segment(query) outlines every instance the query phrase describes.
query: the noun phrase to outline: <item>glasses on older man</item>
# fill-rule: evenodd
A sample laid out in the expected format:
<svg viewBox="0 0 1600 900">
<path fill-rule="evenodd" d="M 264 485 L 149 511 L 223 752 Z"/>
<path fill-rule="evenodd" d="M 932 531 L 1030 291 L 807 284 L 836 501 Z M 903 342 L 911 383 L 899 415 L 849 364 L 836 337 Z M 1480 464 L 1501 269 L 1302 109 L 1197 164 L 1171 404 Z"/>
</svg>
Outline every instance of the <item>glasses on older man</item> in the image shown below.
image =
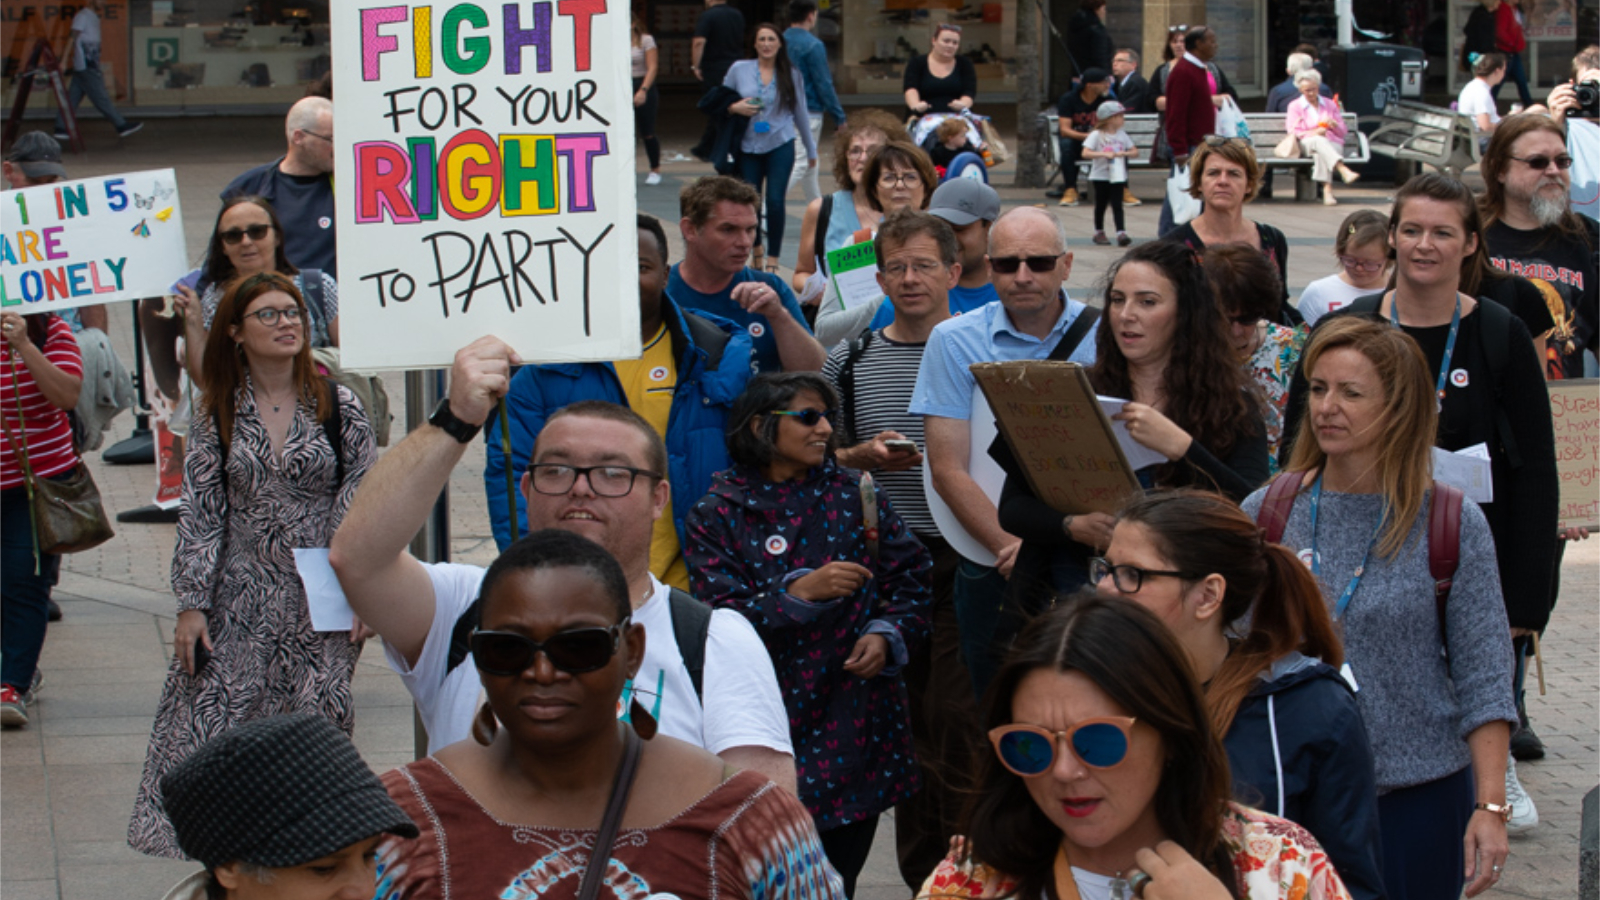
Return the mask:
<svg viewBox="0 0 1600 900">
<path fill-rule="evenodd" d="M 1554 157 L 1539 155 L 1526 158 L 1510 157 L 1509 158 L 1525 164 L 1535 171 L 1542 171 L 1548 168 L 1552 162 L 1561 170 L 1569 170 L 1573 163 L 1573 158 L 1565 153 Z"/>
</svg>

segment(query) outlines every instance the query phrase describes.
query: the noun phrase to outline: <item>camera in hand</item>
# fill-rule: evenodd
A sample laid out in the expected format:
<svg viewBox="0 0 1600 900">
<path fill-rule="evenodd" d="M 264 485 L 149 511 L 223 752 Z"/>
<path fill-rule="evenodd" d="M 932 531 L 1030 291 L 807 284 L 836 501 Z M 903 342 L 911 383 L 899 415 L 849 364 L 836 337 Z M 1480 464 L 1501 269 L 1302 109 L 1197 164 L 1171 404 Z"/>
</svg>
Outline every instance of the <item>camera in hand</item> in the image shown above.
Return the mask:
<svg viewBox="0 0 1600 900">
<path fill-rule="evenodd" d="M 1600 80 L 1589 80 L 1578 83 L 1574 87 L 1576 97 L 1579 107 L 1579 115 L 1586 118 L 1600 118 Z"/>
</svg>

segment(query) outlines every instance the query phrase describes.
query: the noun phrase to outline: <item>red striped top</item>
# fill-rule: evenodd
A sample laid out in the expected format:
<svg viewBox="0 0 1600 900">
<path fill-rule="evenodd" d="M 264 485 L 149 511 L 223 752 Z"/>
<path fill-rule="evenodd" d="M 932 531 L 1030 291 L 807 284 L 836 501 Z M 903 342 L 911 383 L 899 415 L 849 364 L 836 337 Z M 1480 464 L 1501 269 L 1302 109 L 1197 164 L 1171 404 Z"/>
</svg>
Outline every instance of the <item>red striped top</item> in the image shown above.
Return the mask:
<svg viewBox="0 0 1600 900">
<path fill-rule="evenodd" d="M 73 468 L 79 459 L 72 445 L 71 429 L 67 414 L 47 400 L 21 358 L 5 345 L 0 354 L 0 401 L 6 426 L 19 441 L 23 438 L 18 412 L 19 388 L 22 411 L 28 426 L 26 437 L 29 460 L 36 475 L 47 476 L 63 473 Z M 47 360 L 65 372 L 82 378 L 83 370 L 81 352 L 70 327 L 61 317 L 51 315 L 48 334 L 42 349 Z M 22 486 L 24 481 L 18 451 L 22 448 L 13 448 L 9 439 L 0 439 L 0 489 L 9 489 Z"/>
</svg>

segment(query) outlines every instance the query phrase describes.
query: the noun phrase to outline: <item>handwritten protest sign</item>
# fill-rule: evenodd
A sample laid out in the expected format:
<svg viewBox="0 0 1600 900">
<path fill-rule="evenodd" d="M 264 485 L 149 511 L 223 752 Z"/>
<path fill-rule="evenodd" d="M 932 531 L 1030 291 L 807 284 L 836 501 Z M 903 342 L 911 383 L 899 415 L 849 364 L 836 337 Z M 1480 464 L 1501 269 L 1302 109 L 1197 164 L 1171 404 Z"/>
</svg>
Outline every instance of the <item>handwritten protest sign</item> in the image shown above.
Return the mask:
<svg viewBox="0 0 1600 900">
<path fill-rule="evenodd" d="M 336 65 L 335 156 L 342 354 L 345 366 L 365 369 L 446 366 L 458 348 L 487 333 L 503 337 L 529 362 L 600 360 L 639 356 L 636 209 L 629 43 L 630 8 L 617 0 L 543 0 L 498 4 L 354 0 L 330 5 Z"/>
<path fill-rule="evenodd" d="M 1574 379 L 1548 382 L 1560 485 L 1559 528 L 1586 527 L 1592 530 L 1600 526 L 1600 379 Z"/>
<path fill-rule="evenodd" d="M 25 315 L 162 295 L 189 269 L 175 172 L 165 169 L 69 181 L 5 192 L 2 198 L 4 229 L 0 236 L 0 306 Z"/>
<path fill-rule="evenodd" d="M 868 241 L 827 252 L 828 271 L 832 274 L 835 294 L 845 309 L 851 309 L 866 303 L 878 304 L 885 297 L 884 292 L 877 280 L 878 267 L 875 246 L 872 241 Z"/>
<path fill-rule="evenodd" d="M 970 368 L 995 414 L 1000 433 L 1004 435 L 1036 495 L 1058 511 L 1070 514 L 1096 512 L 1116 513 L 1141 487 L 1081 366 L 1074 363 L 1047 361 L 1015 361 L 975 364 Z"/>
</svg>

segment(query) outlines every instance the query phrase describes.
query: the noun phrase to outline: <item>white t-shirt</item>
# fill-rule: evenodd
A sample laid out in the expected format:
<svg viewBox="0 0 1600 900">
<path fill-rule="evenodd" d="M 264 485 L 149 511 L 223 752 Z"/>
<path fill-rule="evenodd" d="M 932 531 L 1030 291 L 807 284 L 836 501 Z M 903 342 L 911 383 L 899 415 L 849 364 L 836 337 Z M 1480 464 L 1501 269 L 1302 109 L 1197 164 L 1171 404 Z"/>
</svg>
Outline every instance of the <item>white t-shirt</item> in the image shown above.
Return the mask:
<svg viewBox="0 0 1600 900">
<path fill-rule="evenodd" d="M 658 48 L 652 35 L 642 35 L 639 45 L 635 46 L 630 45 L 631 77 L 636 78 L 644 78 L 648 73 L 648 63 L 646 59 L 646 53 L 650 50 Z"/>
<path fill-rule="evenodd" d="M 100 18 L 92 9 L 85 7 L 76 12 L 70 29 L 77 34 L 77 41 L 74 47 L 74 55 L 71 65 L 74 70 L 81 70 L 99 63 L 102 40 L 102 35 Z"/>
<path fill-rule="evenodd" d="M 1359 288 L 1346 283 L 1337 273 L 1312 282 L 1305 288 L 1298 302 L 1297 308 L 1305 320 L 1307 326 L 1314 325 L 1318 319 L 1341 308 L 1360 297 L 1382 292 L 1385 288 Z"/>
<path fill-rule="evenodd" d="M 1500 119 L 1493 96 L 1487 84 L 1475 77 L 1463 87 L 1458 96 L 1457 112 L 1472 119 L 1476 131 L 1477 125 L 1476 115 L 1487 114 L 1491 124 L 1499 123 Z"/>
<path fill-rule="evenodd" d="M 1073 865 L 1071 869 L 1075 885 L 1082 900 L 1114 900 L 1111 893 L 1112 878 L 1087 871 Z M 1049 890 L 1041 893 L 1041 900 L 1049 900 L 1050 896 Z"/>
<path fill-rule="evenodd" d="M 676 643 L 670 615 L 669 587 L 652 578 L 653 596 L 632 615 L 646 631 L 646 656 L 634 680 L 623 690 L 618 717 L 627 709 L 637 683 L 641 702 L 659 722 L 659 732 L 701 747 L 714 754 L 739 746 L 761 746 L 792 754 L 788 718 L 771 660 L 753 626 L 735 610 L 714 610 L 705 649 L 702 709 Z M 483 702 L 479 674 L 469 657 L 446 675 L 451 632 L 458 620 L 477 596 L 485 568 L 449 563 L 425 565 L 434 587 L 435 615 L 416 665 L 409 667 L 393 648 L 385 645 L 386 657 L 414 698 L 429 736 L 429 753 L 470 737 L 473 718 Z"/>
<path fill-rule="evenodd" d="M 1083 143 L 1083 149 L 1099 151 L 1127 151 L 1135 148 L 1135 144 L 1123 129 L 1109 134 L 1102 129 L 1094 128 Z M 1127 179 L 1127 158 L 1107 159 L 1103 157 L 1090 160 L 1089 181 L 1107 181 L 1113 183 L 1125 183 Z"/>
</svg>

